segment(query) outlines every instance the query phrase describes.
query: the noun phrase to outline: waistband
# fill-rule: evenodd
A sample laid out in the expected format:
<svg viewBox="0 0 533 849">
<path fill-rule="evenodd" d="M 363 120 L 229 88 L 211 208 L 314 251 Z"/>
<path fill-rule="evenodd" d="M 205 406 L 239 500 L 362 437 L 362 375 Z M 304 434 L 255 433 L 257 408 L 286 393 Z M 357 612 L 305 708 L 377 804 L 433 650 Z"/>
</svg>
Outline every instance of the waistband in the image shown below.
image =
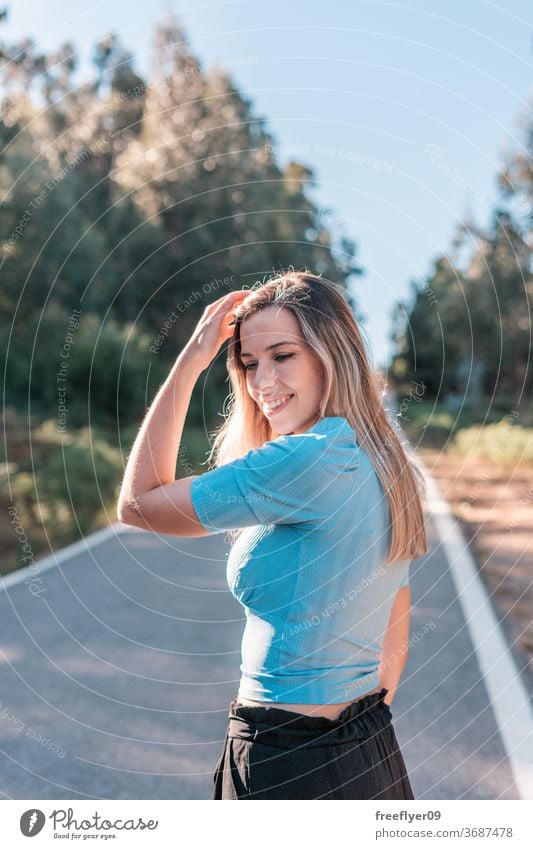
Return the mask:
<svg viewBox="0 0 533 849">
<path fill-rule="evenodd" d="M 269 705 L 264 707 L 260 706 L 239 705 L 237 697 L 230 703 L 228 732 L 227 736 L 261 743 L 282 748 L 291 748 L 299 743 L 307 745 L 333 745 L 365 739 L 391 723 L 391 710 L 384 700 L 388 691 L 385 687 L 378 692 L 370 694 L 351 703 L 343 710 L 337 719 L 332 719 L 322 716 L 310 716 Z"/>
</svg>

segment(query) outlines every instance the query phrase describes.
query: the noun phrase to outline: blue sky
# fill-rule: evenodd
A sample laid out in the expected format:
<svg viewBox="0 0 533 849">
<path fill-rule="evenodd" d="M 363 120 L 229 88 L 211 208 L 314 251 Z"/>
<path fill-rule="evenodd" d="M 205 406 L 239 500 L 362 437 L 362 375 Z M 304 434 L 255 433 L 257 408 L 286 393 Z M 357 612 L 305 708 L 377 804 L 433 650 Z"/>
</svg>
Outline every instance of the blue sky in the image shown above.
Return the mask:
<svg viewBox="0 0 533 849">
<path fill-rule="evenodd" d="M 355 281 L 355 291 L 367 320 L 365 332 L 375 365 L 383 364 L 392 351 L 389 335 L 392 304 L 408 295 L 410 281 L 431 272 L 433 258 L 450 250 L 450 239 L 458 222 L 471 213 L 480 224 L 486 223 L 496 194 L 496 178 L 505 148 L 523 144 L 518 119 L 533 108 L 531 79 L 533 6 L 525 0 L 507 0 L 503 6 L 486 0 L 385 2 L 378 0 L 335 0 L 329 3 L 232 0 L 174 2 L 154 0 L 149 8 L 121 0 L 20 0 L 10 3 L 10 19 L 4 31 L 8 40 L 29 34 L 44 48 L 55 48 L 67 38 L 75 42 L 82 56 L 81 78 L 91 73 L 88 60 L 93 42 L 113 29 L 138 58 L 136 69 L 149 77 L 152 25 L 170 9 L 180 16 L 193 50 L 206 67 L 219 63 L 231 71 L 238 87 L 252 100 L 256 114 L 265 118 L 279 148 L 281 163 L 295 157 L 314 168 L 317 184 L 312 193 L 318 206 L 331 208 L 337 228 L 357 242 L 359 259 L 367 273 Z"/>
</svg>

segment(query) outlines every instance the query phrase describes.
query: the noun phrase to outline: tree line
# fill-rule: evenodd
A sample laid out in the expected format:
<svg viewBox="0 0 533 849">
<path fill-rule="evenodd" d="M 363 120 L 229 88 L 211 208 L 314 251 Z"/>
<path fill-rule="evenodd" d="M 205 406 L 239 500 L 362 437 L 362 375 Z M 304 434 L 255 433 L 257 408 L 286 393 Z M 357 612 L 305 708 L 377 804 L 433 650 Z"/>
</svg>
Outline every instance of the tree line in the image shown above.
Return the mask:
<svg viewBox="0 0 533 849">
<path fill-rule="evenodd" d="M 7 402 L 22 410 L 31 398 L 31 410 L 41 416 L 52 415 L 58 403 L 56 379 L 72 310 L 79 310 L 79 327 L 74 334 L 65 385 L 70 407 L 66 425 L 79 427 L 88 421 L 127 424 L 137 420 L 147 398 L 190 336 L 205 306 L 219 296 L 289 267 L 308 267 L 345 286 L 351 275 L 359 273 L 353 241 L 329 231 L 323 212 L 311 199 L 313 172 L 295 160 L 282 167 L 275 159 L 273 139 L 265 123 L 223 68 L 205 69 L 191 50 L 180 22 L 172 15 L 153 31 L 153 61 L 148 80 L 135 71 L 134 58 L 112 33 L 95 46 L 92 58 L 95 73 L 91 81 L 75 84 L 78 59 L 74 44 L 66 43 L 53 54 L 44 54 L 30 38 L 0 48 L 3 95 L 0 117 L 2 220 L 1 247 L 0 343 L 8 365 Z M 223 358 L 213 366 L 213 392 L 208 394 L 208 418 L 224 398 Z M 202 422 L 206 411 L 194 406 L 193 412 Z"/>
<path fill-rule="evenodd" d="M 533 292 L 532 261 L 533 235 L 533 113 L 530 107 L 521 119 L 522 137 L 505 155 L 496 180 L 498 201 L 491 213 L 488 227 L 482 227 L 471 216 L 457 225 L 448 253 L 435 259 L 431 273 L 421 281 L 411 281 L 410 297 L 397 304 L 393 318 L 393 335 L 396 351 L 390 366 L 390 376 L 402 392 L 414 381 L 423 386 L 426 400 L 449 400 L 457 409 L 462 405 L 480 412 L 480 420 L 487 403 L 509 410 L 518 405 L 531 406 L 533 379 L 531 364 L 531 309 Z"/>
<path fill-rule="evenodd" d="M 135 70 L 135 58 L 112 32 L 97 43 L 92 54 L 93 73 L 89 81 L 77 82 L 78 57 L 75 45 L 67 42 L 54 52 L 44 52 L 28 37 L 11 44 L 0 42 L 0 193 L 3 201 L 0 240 L 0 347 L 4 364 L 4 461 L 1 465 L 0 542 L 3 572 L 26 564 L 53 543 L 57 548 L 116 519 L 114 504 L 125 458 L 148 405 L 193 331 L 206 305 L 233 289 L 239 289 L 287 268 L 309 268 L 342 285 L 355 312 L 358 307 L 347 285 L 351 277 L 360 273 L 354 241 L 327 226 L 329 210 L 319 209 L 312 197 L 314 175 L 309 166 L 293 160 L 282 166 L 276 159 L 276 146 L 266 124 L 223 67 L 204 68 L 191 49 L 181 23 L 172 14 L 153 29 L 153 61 L 146 79 Z M 228 391 L 224 347 L 193 393 L 177 474 L 191 475 L 205 459 L 209 435 L 220 422 L 220 411 Z M 9 518 L 11 505 L 32 551 L 22 551 Z"/>
</svg>

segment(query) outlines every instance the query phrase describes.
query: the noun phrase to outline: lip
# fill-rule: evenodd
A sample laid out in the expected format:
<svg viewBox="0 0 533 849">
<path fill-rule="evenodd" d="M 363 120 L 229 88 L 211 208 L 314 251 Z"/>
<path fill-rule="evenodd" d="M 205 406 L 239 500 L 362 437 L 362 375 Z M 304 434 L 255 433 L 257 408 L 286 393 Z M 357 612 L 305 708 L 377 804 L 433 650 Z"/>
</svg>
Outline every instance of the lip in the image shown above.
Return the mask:
<svg viewBox="0 0 533 849">
<path fill-rule="evenodd" d="M 269 411 L 264 411 L 265 416 L 273 416 L 284 410 L 288 405 L 294 396 L 292 393 L 283 404 L 273 410 Z M 262 404 L 269 402 L 276 400 L 274 397 L 270 399 L 264 399 Z M 281 395 L 277 397 L 282 397 Z"/>
</svg>

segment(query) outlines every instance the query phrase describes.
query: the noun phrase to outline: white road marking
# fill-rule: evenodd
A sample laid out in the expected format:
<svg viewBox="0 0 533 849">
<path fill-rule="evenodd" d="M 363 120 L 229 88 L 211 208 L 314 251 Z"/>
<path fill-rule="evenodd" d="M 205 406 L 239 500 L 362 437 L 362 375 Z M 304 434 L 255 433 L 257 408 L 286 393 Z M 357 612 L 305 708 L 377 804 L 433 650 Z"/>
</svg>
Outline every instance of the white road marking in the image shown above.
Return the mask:
<svg viewBox="0 0 533 849">
<path fill-rule="evenodd" d="M 528 694 L 508 644 L 490 602 L 489 595 L 479 575 L 475 562 L 458 524 L 436 483 L 419 456 L 411 452 L 410 457 L 424 475 L 427 485 L 426 505 L 435 523 L 464 616 L 489 696 L 498 728 L 521 799 L 533 800 L 533 715 Z"/>
<path fill-rule="evenodd" d="M 533 800 L 533 715 L 528 695 L 509 647 L 492 608 L 487 592 L 478 573 L 474 560 L 458 524 L 453 516 L 436 483 L 419 456 L 404 442 L 405 449 L 424 475 L 427 485 L 426 506 L 435 523 L 479 664 L 489 696 L 498 728 L 521 799 Z M 104 542 L 128 528 L 120 522 L 116 522 L 88 536 L 29 566 L 0 577 L 0 589 L 4 590 Z M 512 716 L 513 722 L 507 721 Z"/>
<path fill-rule="evenodd" d="M 76 542 L 61 549 L 54 553 L 39 560 L 35 560 L 33 564 L 9 573 L 0 577 L 0 591 L 5 590 L 17 584 L 37 576 L 41 573 L 80 554 L 84 553 L 89 549 L 93 548 L 129 528 L 120 522 L 115 522 L 104 528 L 88 535 Z"/>
</svg>

